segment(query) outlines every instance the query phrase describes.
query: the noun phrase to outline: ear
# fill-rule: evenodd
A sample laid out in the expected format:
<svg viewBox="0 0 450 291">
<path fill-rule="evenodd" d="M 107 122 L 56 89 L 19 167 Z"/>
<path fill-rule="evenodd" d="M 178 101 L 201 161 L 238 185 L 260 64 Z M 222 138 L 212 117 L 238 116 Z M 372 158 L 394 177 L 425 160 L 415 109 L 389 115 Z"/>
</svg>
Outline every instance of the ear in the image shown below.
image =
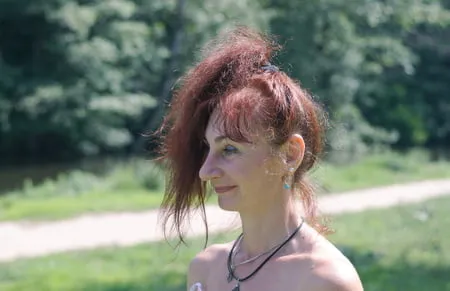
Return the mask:
<svg viewBox="0 0 450 291">
<path fill-rule="evenodd" d="M 298 134 L 292 134 L 286 142 L 284 146 L 284 153 L 286 165 L 289 168 L 294 168 L 296 171 L 302 162 L 304 156 L 305 150 L 305 144 L 304 140 L 302 136 Z"/>
</svg>

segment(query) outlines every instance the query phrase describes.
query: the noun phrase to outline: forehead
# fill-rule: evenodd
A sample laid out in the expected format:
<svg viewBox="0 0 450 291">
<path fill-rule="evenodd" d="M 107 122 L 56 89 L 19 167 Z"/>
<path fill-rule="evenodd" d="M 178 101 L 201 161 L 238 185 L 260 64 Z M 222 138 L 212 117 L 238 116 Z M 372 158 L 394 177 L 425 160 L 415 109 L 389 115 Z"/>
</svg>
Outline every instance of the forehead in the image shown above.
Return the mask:
<svg viewBox="0 0 450 291">
<path fill-rule="evenodd" d="M 244 124 L 235 124 L 226 120 L 220 115 L 220 111 L 216 109 L 213 112 L 208 122 L 205 132 L 205 139 L 209 141 L 213 141 L 216 137 L 225 137 L 235 142 L 237 142 L 252 145 L 269 145 L 267 140 L 262 133 L 258 126 L 248 126 Z"/>
<path fill-rule="evenodd" d="M 205 138 L 209 138 L 210 137 L 215 138 L 213 137 L 223 135 L 226 133 L 225 132 L 219 121 L 219 115 L 218 110 L 214 110 L 209 119 L 205 132 Z"/>
<path fill-rule="evenodd" d="M 239 141 L 244 141 L 250 142 L 250 137 L 248 133 L 248 128 L 243 124 L 235 124 L 233 123 L 221 114 L 220 110 L 215 109 L 211 115 L 208 122 L 205 132 L 205 138 L 211 140 L 218 136 L 224 136 L 232 140 Z"/>
</svg>

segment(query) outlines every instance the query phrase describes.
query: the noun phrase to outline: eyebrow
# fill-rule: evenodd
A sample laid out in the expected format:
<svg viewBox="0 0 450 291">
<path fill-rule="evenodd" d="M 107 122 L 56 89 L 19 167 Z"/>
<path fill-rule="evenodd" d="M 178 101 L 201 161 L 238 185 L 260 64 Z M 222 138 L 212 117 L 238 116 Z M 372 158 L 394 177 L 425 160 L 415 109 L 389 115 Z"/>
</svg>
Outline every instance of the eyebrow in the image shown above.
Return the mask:
<svg viewBox="0 0 450 291">
<path fill-rule="evenodd" d="M 221 142 L 226 139 L 228 139 L 228 137 L 223 135 L 219 136 L 218 136 L 214 138 L 214 141 L 216 144 Z M 204 142 L 207 142 L 205 143 L 209 144 L 208 140 L 205 137 Z"/>
<path fill-rule="evenodd" d="M 218 143 L 226 139 L 229 139 L 227 138 L 229 137 L 225 136 L 221 135 L 223 136 L 219 136 L 214 139 L 215 143 Z"/>
</svg>

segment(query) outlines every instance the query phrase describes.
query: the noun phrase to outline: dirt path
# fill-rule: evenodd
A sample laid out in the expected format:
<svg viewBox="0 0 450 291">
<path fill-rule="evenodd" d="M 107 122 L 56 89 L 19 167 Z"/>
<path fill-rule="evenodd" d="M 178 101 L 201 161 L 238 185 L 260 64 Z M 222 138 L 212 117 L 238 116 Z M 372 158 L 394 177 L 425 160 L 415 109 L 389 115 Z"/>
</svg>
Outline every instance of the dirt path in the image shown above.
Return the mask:
<svg viewBox="0 0 450 291">
<path fill-rule="evenodd" d="M 161 240 L 163 236 L 159 226 L 157 212 L 153 210 L 139 213 L 119 213 L 84 215 L 76 218 L 54 222 L 41 223 L 31 222 L 14 222 L 0 223 L 0 262 L 12 261 L 18 258 L 36 257 L 58 252 L 73 250 L 88 249 L 106 246 L 128 246 L 144 242 L 148 242 Z M 404 203 L 413 203 L 440 196 L 450 195 L 450 180 L 434 180 L 402 185 L 393 185 L 386 187 L 335 194 L 323 197 L 319 201 L 319 207 L 323 213 L 332 214 L 361 211 L 372 208 L 382 208 Z M 207 212 L 208 222 L 211 233 L 227 230 L 238 226 L 238 220 L 235 213 L 223 211 L 216 206 L 207 206 Z M 188 233 L 192 236 L 204 234 L 204 230 L 202 222 L 199 216 L 194 216 Z"/>
</svg>

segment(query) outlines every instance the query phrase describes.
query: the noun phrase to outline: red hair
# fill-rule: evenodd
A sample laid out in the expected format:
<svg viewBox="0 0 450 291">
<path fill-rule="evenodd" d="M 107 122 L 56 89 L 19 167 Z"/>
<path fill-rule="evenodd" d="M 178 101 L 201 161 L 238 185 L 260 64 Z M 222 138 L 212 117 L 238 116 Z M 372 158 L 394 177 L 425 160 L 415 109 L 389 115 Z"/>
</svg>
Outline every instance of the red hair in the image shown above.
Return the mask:
<svg viewBox="0 0 450 291">
<path fill-rule="evenodd" d="M 301 165 L 294 175 L 294 188 L 299 190 L 307 220 L 319 230 L 326 230 L 318 221 L 316 201 L 312 185 L 306 180 L 305 173 L 315 165 L 322 151 L 326 118 L 319 104 L 315 102 L 310 94 L 282 71 L 263 69 L 262 66 L 268 64 L 273 52 L 279 49 L 278 45 L 264 36 L 247 28 L 242 27 L 221 36 L 207 45 L 201 61 L 185 74 L 178 89 L 175 93 L 167 115 L 159 131 L 161 135 L 161 156 L 167 163 L 169 178 L 162 206 L 163 223 L 165 234 L 169 220 L 173 218 L 172 227 L 176 229 L 181 242 L 183 243 L 182 226 L 192 208 L 201 209 L 208 237 L 208 229 L 205 215 L 206 183 L 200 180 L 199 172 L 208 150 L 204 140 L 205 131 L 212 112 L 218 110 L 223 129 L 229 138 L 236 141 L 246 141 L 250 134 L 255 132 L 255 124 L 265 130 L 265 137 L 275 146 L 283 145 L 294 132 L 301 134 L 305 142 L 305 155 Z"/>
</svg>

